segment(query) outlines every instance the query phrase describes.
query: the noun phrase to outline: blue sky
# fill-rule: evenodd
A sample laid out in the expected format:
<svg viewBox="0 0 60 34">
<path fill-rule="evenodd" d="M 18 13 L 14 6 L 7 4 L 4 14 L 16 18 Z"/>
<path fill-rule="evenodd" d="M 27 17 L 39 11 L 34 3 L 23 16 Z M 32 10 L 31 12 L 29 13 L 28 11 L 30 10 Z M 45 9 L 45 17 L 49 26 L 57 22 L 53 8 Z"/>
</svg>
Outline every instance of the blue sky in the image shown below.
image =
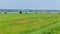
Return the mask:
<svg viewBox="0 0 60 34">
<path fill-rule="evenodd" d="M 0 0 L 0 9 L 60 9 L 60 0 Z"/>
</svg>

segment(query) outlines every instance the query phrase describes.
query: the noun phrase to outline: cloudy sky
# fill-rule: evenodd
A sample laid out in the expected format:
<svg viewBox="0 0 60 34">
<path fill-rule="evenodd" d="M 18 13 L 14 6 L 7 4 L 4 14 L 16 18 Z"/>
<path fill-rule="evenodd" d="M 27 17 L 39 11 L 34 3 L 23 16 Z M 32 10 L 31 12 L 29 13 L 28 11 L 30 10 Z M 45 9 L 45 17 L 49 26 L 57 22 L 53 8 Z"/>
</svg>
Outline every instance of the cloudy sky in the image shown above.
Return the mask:
<svg viewBox="0 0 60 34">
<path fill-rule="evenodd" d="M 60 0 L 0 0 L 0 9 L 60 9 Z"/>
</svg>

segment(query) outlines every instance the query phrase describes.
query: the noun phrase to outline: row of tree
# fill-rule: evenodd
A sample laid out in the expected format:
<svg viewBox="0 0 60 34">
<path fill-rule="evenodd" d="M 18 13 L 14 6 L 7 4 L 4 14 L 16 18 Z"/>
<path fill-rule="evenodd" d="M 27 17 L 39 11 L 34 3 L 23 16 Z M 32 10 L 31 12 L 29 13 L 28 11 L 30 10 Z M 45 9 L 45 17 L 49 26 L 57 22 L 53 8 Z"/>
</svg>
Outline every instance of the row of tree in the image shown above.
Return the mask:
<svg viewBox="0 0 60 34">
<path fill-rule="evenodd" d="M 24 11 L 19 11 L 19 14 L 22 14 L 23 12 Z M 4 12 L 4 14 L 7 14 L 7 12 Z M 24 12 L 27 14 L 29 12 Z M 32 11 L 28 11 L 31 12 L 32 14 Z M 35 13 L 37 13 L 36 11 Z"/>
<path fill-rule="evenodd" d="M 19 14 L 22 14 L 22 11 L 19 11 Z M 4 12 L 4 14 L 7 14 L 7 12 Z"/>
</svg>

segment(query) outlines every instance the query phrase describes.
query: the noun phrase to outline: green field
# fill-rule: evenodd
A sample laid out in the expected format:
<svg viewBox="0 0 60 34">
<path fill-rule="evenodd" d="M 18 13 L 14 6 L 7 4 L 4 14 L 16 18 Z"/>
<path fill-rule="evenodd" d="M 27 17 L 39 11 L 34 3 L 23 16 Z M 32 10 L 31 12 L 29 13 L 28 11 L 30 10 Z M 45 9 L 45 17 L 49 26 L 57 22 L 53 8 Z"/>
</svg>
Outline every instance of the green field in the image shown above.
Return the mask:
<svg viewBox="0 0 60 34">
<path fill-rule="evenodd" d="M 0 14 L 0 34 L 60 34 L 60 14 L 55 13 L 57 14 L 53 13 L 41 13 L 39 14 Z"/>
</svg>

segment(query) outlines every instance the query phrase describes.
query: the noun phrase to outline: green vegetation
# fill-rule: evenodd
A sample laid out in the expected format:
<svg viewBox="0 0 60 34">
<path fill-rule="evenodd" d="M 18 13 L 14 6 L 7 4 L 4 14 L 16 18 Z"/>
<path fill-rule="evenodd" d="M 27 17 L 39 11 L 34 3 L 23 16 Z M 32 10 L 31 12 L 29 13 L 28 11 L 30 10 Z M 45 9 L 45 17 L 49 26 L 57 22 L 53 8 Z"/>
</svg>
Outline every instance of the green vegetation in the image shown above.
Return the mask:
<svg viewBox="0 0 60 34">
<path fill-rule="evenodd" d="M 35 14 L 29 13 L 31 14 L 0 14 L 0 34 L 60 34 L 60 14 L 59 14 L 55 13 L 57 14 L 53 13 L 43 13 L 37 14 L 39 13 Z"/>
</svg>

